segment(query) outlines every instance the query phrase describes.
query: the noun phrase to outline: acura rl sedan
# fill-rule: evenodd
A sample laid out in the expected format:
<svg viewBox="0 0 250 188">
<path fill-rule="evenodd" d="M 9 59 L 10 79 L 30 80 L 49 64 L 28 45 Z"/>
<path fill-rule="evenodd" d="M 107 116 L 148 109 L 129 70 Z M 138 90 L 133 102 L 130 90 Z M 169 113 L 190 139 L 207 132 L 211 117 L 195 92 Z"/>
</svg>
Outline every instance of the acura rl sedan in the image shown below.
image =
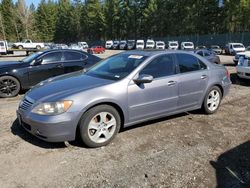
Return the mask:
<svg viewBox="0 0 250 188">
<path fill-rule="evenodd" d="M 17 116 L 20 124 L 30 133 L 43 140 L 52 142 L 73 141 L 78 134 L 85 145 L 89 147 L 98 147 L 106 145 L 112 141 L 112 140 L 122 127 L 126 127 L 146 121 L 178 113 L 202 108 L 206 114 L 210 114 L 215 113 L 219 108 L 222 98 L 228 94 L 231 85 L 230 76 L 226 68 L 223 66 L 211 63 L 203 57 L 193 53 L 178 51 L 128 51 L 108 58 L 100 62 L 85 72 L 77 72 L 49 79 L 42 82 L 26 93 L 24 97 L 21 101 L 17 110 Z"/>
<path fill-rule="evenodd" d="M 72 72 L 82 70 L 85 68 L 88 68 L 92 66 L 96 63 L 101 60 L 100 58 L 82 51 L 76 50 L 69 50 L 71 49 L 63 50 L 58 49 L 56 50 L 49 50 L 35 53 L 27 57 L 20 61 L 10 62 L 0 62 L 0 97 L 11 97 L 15 96 L 22 90 L 31 88 L 38 83 L 51 77 L 52 77 Z"/>
</svg>

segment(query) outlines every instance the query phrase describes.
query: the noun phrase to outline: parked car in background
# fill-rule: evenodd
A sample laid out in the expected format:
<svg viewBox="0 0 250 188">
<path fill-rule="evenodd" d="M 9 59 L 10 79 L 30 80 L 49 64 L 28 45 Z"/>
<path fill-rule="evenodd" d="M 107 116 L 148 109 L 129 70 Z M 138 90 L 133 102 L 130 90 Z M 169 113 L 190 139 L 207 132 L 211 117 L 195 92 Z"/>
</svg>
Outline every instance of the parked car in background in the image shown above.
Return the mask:
<svg viewBox="0 0 250 188">
<path fill-rule="evenodd" d="M 178 41 L 168 41 L 168 49 L 173 50 L 178 50 L 179 46 L 179 45 Z"/>
<path fill-rule="evenodd" d="M 119 49 L 119 47 L 120 41 L 114 41 L 113 44 L 113 49 Z"/>
<path fill-rule="evenodd" d="M 231 55 L 235 55 L 240 52 L 244 52 L 246 50 L 244 45 L 241 43 L 228 43 L 227 45 L 226 43 L 225 50 L 225 54 Z"/>
<path fill-rule="evenodd" d="M 245 54 L 245 55 L 240 57 L 239 60 L 237 67 L 236 65 L 237 74 L 239 78 L 248 79 L 250 79 L 250 54 L 248 53 L 249 54 Z"/>
<path fill-rule="evenodd" d="M 155 47 L 155 41 L 151 39 L 148 39 L 146 42 L 146 49 L 154 49 Z"/>
<path fill-rule="evenodd" d="M 23 40 L 22 42 L 18 42 L 13 44 L 13 48 L 24 49 L 39 49 L 44 48 L 44 43 L 33 43 L 32 40 L 28 39 Z"/>
<path fill-rule="evenodd" d="M 119 49 L 122 50 L 128 49 L 127 48 L 127 41 L 125 40 L 121 40 L 119 45 Z"/>
<path fill-rule="evenodd" d="M 163 41 L 156 41 L 156 49 L 165 49 L 165 42 Z"/>
<path fill-rule="evenodd" d="M 99 61 L 101 61 L 99 57 L 94 56 L 82 51 L 74 50 L 66 49 L 68 50 L 49 50 L 35 53 L 25 58 L 21 61 L 0 62 L 0 97 L 12 97 L 17 95 L 20 90 L 24 90 L 29 89 L 34 86 L 38 83 L 51 77 L 57 76 L 63 74 L 81 70 L 85 68 L 89 68 Z"/>
<path fill-rule="evenodd" d="M 2 40 L 1 42 L 0 40 L 0 55 L 6 55 L 7 54 L 7 50 L 8 46 L 7 45 L 7 41 L 6 40 Z"/>
<path fill-rule="evenodd" d="M 222 54 L 222 50 L 220 46 L 216 45 L 211 45 L 209 49 L 210 50 L 214 52 L 218 55 Z"/>
<path fill-rule="evenodd" d="M 77 134 L 79 135 L 85 145 L 89 147 L 100 147 L 106 145 L 112 141 L 120 129 L 149 120 L 202 108 L 206 114 L 213 114 L 218 110 L 222 100 L 228 93 L 231 85 L 230 76 L 227 70 L 224 66 L 220 66 L 211 63 L 205 59 L 193 53 L 174 51 L 128 51 L 108 58 L 100 62 L 84 73 L 79 72 L 53 78 L 41 83 L 27 93 L 21 101 L 17 111 L 17 116 L 21 125 L 29 132 L 35 136 L 43 140 L 53 142 L 58 142 L 75 140 Z"/>
<path fill-rule="evenodd" d="M 91 54 L 100 53 L 104 53 L 105 52 L 105 48 L 101 46 L 94 46 L 90 48 L 86 51 Z"/>
<path fill-rule="evenodd" d="M 77 44 L 71 44 L 69 47 L 69 49 L 78 50 L 83 50 L 83 48 Z"/>
<path fill-rule="evenodd" d="M 194 46 L 193 42 L 182 42 L 181 45 L 181 49 L 184 50 L 194 50 Z"/>
<path fill-rule="evenodd" d="M 219 64 L 221 63 L 220 60 L 219 56 L 218 56 L 212 51 L 205 49 L 202 49 L 194 51 L 195 53 L 203 57 L 212 63 Z"/>
<path fill-rule="evenodd" d="M 136 41 L 134 40 L 128 40 L 127 43 L 127 49 L 130 50 L 135 49 L 136 43 Z"/>
<path fill-rule="evenodd" d="M 236 65 L 237 65 L 240 57 L 245 57 L 246 54 L 249 58 L 250 56 L 250 46 L 247 47 L 245 52 L 238 52 L 235 56 L 233 60 L 235 64 Z"/>
<path fill-rule="evenodd" d="M 112 40 L 108 40 L 107 42 L 106 40 L 105 47 L 107 49 L 112 49 L 113 47 L 113 41 Z"/>
<path fill-rule="evenodd" d="M 140 50 L 144 49 L 145 45 L 144 40 L 137 40 L 136 43 L 136 49 L 142 49 Z"/>
<path fill-rule="evenodd" d="M 69 48 L 68 45 L 64 44 L 54 44 L 52 48 L 53 49 L 68 49 Z"/>
<path fill-rule="evenodd" d="M 87 49 L 88 47 L 88 46 L 87 42 L 78 42 L 78 45 L 82 47 L 83 49 Z"/>
</svg>

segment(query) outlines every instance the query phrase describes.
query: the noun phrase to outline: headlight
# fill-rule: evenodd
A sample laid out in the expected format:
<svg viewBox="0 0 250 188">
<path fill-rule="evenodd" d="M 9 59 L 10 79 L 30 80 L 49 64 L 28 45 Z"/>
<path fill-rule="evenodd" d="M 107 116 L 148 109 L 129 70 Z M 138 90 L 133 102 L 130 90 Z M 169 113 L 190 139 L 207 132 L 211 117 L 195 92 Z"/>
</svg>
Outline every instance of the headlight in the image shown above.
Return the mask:
<svg viewBox="0 0 250 188">
<path fill-rule="evenodd" d="M 54 102 L 42 103 L 36 106 L 32 111 L 33 113 L 41 115 L 56 115 L 61 114 L 65 112 L 69 109 L 73 102 L 74 101 L 70 101 L 66 100 L 64 101 Z"/>
</svg>

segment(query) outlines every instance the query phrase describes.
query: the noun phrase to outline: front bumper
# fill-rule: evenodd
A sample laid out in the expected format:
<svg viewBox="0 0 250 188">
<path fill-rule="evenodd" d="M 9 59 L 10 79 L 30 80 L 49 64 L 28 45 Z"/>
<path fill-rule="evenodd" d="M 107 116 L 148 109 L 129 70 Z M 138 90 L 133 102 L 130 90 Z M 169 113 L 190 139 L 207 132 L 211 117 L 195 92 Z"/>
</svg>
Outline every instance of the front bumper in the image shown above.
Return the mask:
<svg viewBox="0 0 250 188">
<path fill-rule="evenodd" d="M 248 66 L 249 67 L 242 66 L 238 66 L 236 67 L 237 73 L 237 74 L 240 78 L 249 79 L 250 79 L 250 67 Z"/>
<path fill-rule="evenodd" d="M 79 120 L 78 115 L 78 113 L 70 113 L 66 112 L 62 114 L 54 116 L 44 116 L 35 114 L 31 112 L 25 112 L 20 109 L 18 109 L 16 113 L 19 120 L 19 124 L 27 131 L 40 139 L 50 142 L 57 142 L 70 141 L 75 140 L 75 137 L 77 125 Z"/>
</svg>

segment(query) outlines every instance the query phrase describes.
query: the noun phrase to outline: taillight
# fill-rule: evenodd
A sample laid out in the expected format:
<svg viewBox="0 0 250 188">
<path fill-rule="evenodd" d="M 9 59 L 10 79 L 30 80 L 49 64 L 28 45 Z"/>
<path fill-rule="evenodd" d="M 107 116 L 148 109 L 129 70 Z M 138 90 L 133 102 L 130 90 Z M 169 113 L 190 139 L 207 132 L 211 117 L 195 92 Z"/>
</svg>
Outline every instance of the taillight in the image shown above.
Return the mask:
<svg viewBox="0 0 250 188">
<path fill-rule="evenodd" d="M 229 80 L 230 78 L 230 73 L 228 69 L 226 69 L 226 75 Z"/>
</svg>

